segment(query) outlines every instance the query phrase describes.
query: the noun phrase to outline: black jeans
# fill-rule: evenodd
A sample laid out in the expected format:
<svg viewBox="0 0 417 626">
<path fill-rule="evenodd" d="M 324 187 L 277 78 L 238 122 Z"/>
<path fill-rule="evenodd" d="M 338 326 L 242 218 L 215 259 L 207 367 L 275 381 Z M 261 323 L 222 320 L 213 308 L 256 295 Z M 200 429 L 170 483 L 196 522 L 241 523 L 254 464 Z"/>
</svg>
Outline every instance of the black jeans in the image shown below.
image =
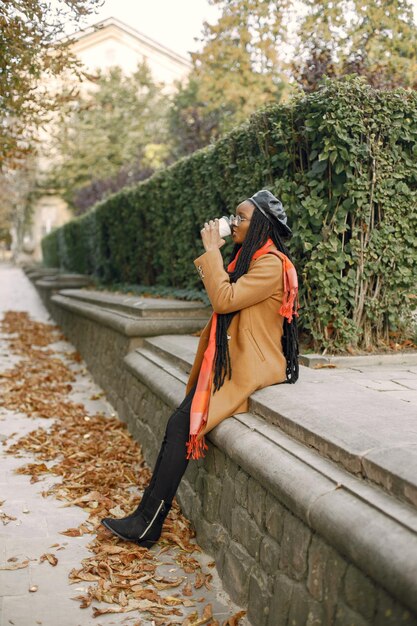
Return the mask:
<svg viewBox="0 0 417 626">
<path fill-rule="evenodd" d="M 152 493 L 154 497 L 165 500 L 166 502 L 171 503 L 174 497 L 183 475 L 188 465 L 189 461 L 186 457 L 187 452 L 186 445 L 189 437 L 190 421 L 190 411 L 192 401 L 196 387 L 196 384 L 190 391 L 168 420 L 164 437 L 149 486 L 152 487 Z"/>
</svg>

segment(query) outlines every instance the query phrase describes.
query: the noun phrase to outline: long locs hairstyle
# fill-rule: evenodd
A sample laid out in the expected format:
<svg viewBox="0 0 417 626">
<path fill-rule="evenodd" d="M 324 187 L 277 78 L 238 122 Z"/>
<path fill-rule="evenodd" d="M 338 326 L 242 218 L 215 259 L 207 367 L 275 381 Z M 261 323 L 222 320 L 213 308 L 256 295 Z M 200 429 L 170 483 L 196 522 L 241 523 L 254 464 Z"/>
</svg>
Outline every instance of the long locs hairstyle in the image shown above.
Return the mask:
<svg viewBox="0 0 417 626">
<path fill-rule="evenodd" d="M 236 244 L 232 251 L 229 262 L 233 260 L 241 247 L 242 249 L 233 272 L 229 272 L 230 282 L 235 282 L 248 271 L 252 257 L 257 250 L 264 245 L 270 236 L 278 250 L 291 259 L 290 253 L 284 244 L 278 231 L 260 211 L 255 209 L 253 213 L 248 231 L 243 244 Z M 225 381 L 226 375 L 231 380 L 232 368 L 227 337 L 227 330 L 233 318 L 237 311 L 229 313 L 217 315 L 216 346 L 214 370 L 214 391 L 219 390 Z M 290 323 L 284 318 L 282 345 L 284 355 L 286 359 L 286 383 L 293 383 L 297 381 L 299 372 L 298 357 L 298 336 L 296 315 Z"/>
</svg>

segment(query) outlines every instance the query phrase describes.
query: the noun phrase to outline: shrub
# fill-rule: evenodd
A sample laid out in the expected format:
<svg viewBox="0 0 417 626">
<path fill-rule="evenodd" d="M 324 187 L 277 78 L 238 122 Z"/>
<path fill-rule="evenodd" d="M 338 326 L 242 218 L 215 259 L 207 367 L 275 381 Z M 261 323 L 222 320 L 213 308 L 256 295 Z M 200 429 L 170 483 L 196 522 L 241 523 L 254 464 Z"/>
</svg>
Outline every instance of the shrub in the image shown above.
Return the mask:
<svg viewBox="0 0 417 626">
<path fill-rule="evenodd" d="M 215 144 L 179 161 L 146 181 L 124 189 L 96 205 L 90 212 L 46 236 L 42 242 L 45 264 L 94 275 L 102 281 L 192 289 L 202 288 L 192 261 L 204 251 L 199 230 L 207 219 L 234 211 L 236 204 L 266 186 L 282 200 L 294 233 L 290 246 L 300 277 L 301 325 L 314 339 L 315 347 L 334 351 L 352 348 L 369 348 L 387 340 L 389 329 L 397 330 L 410 324 L 416 272 L 417 194 L 417 93 L 404 90 L 375 91 L 361 78 L 350 76 L 340 80 L 327 80 L 322 88 L 309 95 L 298 95 L 289 105 L 274 105 L 262 109 Z M 231 246 L 229 242 L 222 250 L 228 255 Z"/>
</svg>

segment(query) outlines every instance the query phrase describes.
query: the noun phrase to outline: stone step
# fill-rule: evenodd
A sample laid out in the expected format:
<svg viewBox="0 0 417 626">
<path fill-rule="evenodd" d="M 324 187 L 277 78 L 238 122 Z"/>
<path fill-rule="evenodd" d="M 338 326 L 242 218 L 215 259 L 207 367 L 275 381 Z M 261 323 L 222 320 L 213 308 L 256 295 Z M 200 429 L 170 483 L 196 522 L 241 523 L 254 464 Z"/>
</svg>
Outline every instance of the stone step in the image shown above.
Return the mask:
<svg viewBox="0 0 417 626">
<path fill-rule="evenodd" d="M 187 378 L 181 369 L 176 368 L 168 361 L 164 361 L 153 352 L 143 348 L 131 352 L 124 358 L 124 362 L 127 369 L 130 373 L 140 380 L 154 393 L 158 396 L 169 406 L 175 408 L 180 404 L 184 396 L 184 390 Z"/>
<path fill-rule="evenodd" d="M 383 487 L 386 491 L 417 507 L 417 407 L 415 403 L 416 394 L 412 392 L 417 372 L 399 370 L 396 376 L 404 376 L 398 381 L 390 381 L 391 367 L 386 373 L 387 380 L 376 384 L 372 370 L 358 371 L 352 369 L 314 370 L 301 366 L 299 381 L 294 385 L 281 384 L 268 387 L 252 394 L 249 403 L 250 412 L 289 435 L 301 443 L 315 449 L 322 456 L 331 460 L 355 475 Z M 169 365 L 189 375 L 199 337 L 169 335 L 147 338 L 144 345 L 148 352 L 152 352 Z M 406 402 L 382 389 L 399 388 L 398 382 L 414 401 Z M 378 376 L 384 376 L 378 369 Z"/>
<path fill-rule="evenodd" d="M 81 301 L 109 309 L 123 311 L 136 317 L 164 317 L 168 318 L 172 317 L 179 318 L 183 317 L 201 319 L 208 319 L 212 310 L 199 301 L 192 302 L 161 298 L 154 298 L 119 294 L 103 291 L 97 291 L 85 289 L 61 289 L 59 294 L 77 301 Z"/>
<path fill-rule="evenodd" d="M 175 335 L 162 335 L 148 338 L 144 342 L 147 348 L 167 361 L 182 369 L 184 373 L 189 374 L 193 363 L 199 339 L 197 336 L 187 335 L 179 337 Z"/>
</svg>

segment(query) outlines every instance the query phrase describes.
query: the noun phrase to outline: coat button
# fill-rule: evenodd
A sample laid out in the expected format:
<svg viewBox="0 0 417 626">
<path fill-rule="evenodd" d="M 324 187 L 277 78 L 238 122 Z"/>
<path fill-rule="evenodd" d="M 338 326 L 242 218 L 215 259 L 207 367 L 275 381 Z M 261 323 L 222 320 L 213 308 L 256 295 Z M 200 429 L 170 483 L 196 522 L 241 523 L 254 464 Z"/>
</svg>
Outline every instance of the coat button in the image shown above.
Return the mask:
<svg viewBox="0 0 417 626">
<path fill-rule="evenodd" d="M 199 265 L 198 264 L 197 269 L 199 273 L 201 278 L 205 278 L 204 277 L 203 269 L 201 265 Z"/>
</svg>

